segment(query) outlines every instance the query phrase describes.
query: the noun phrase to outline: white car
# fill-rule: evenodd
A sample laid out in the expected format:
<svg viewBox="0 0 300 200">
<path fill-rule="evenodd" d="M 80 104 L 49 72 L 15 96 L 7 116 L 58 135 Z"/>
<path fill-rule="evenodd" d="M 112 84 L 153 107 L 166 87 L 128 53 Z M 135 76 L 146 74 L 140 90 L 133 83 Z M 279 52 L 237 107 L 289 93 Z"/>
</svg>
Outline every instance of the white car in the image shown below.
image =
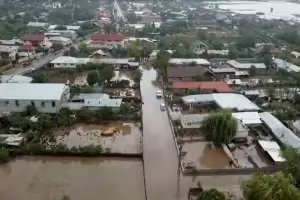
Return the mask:
<svg viewBox="0 0 300 200">
<path fill-rule="evenodd" d="M 161 103 L 160 105 L 160 109 L 161 111 L 165 111 L 166 110 L 166 106 L 165 103 Z"/>
<path fill-rule="evenodd" d="M 162 98 L 163 96 L 163 91 L 161 90 L 157 90 L 156 95 L 157 98 Z"/>
</svg>

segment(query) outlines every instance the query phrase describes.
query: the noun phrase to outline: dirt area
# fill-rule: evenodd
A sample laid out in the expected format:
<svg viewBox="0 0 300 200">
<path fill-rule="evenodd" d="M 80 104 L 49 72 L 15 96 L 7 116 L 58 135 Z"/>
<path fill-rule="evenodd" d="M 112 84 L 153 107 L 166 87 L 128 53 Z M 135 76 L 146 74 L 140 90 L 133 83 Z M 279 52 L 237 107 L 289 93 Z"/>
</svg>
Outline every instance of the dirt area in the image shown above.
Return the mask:
<svg viewBox="0 0 300 200">
<path fill-rule="evenodd" d="M 272 163 L 257 145 L 255 143 L 248 146 L 242 145 L 244 146 L 237 147 L 232 151 L 231 152 L 236 161 L 241 168 L 254 168 L 259 167 L 257 168 L 272 166 Z"/>
<path fill-rule="evenodd" d="M 209 142 L 187 142 L 189 143 L 184 143 L 182 151 L 187 153 L 186 154 L 182 160 L 183 164 L 186 164 L 191 162 L 194 163 L 195 168 L 198 169 L 214 169 L 229 168 L 229 159 L 223 150 L 223 149 L 216 148 L 212 148 Z"/>
<path fill-rule="evenodd" d="M 120 153 L 142 153 L 142 134 L 140 130 L 140 124 L 129 123 L 115 122 L 116 123 L 100 124 L 93 124 L 89 125 L 85 124 L 77 124 L 71 127 L 61 128 L 55 131 L 56 136 L 56 142 L 66 144 L 70 148 L 74 146 L 79 147 L 77 146 L 96 145 L 100 145 L 104 148 L 110 148 L 111 152 Z"/>
<path fill-rule="evenodd" d="M 82 74 L 77 75 L 74 80 L 72 84 L 72 86 L 86 86 L 88 85 L 87 80 L 87 75 L 86 73 L 82 73 Z"/>
</svg>

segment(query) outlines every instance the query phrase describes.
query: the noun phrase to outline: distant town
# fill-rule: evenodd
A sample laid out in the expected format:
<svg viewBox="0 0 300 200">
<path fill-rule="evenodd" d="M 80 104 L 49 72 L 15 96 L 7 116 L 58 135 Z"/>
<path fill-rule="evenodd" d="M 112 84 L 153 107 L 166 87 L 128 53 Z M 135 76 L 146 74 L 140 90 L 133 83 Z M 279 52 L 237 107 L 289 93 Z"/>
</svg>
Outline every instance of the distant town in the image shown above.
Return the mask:
<svg viewBox="0 0 300 200">
<path fill-rule="evenodd" d="M 114 200 L 119 199 L 144 200 L 300 200 L 300 24 L 298 2 L 236 1 L 225 2 L 185 1 L 166 1 L 46 0 L 1 0 L 0 6 L 0 200 L 92 200 L 97 199 Z"/>
</svg>

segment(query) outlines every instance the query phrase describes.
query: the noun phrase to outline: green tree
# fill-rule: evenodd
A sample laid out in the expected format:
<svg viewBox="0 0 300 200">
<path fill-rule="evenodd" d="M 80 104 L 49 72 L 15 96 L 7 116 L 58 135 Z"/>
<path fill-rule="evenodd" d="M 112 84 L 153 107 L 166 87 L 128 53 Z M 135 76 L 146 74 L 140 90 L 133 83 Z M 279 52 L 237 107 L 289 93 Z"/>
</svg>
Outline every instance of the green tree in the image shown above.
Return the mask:
<svg viewBox="0 0 300 200">
<path fill-rule="evenodd" d="M 220 111 L 215 113 L 211 114 L 203 120 L 201 129 L 205 132 L 207 139 L 214 142 L 216 145 L 220 145 L 224 143 L 228 143 L 232 140 L 236 133 L 237 127 L 237 121 L 234 119 L 229 111 Z"/>
<path fill-rule="evenodd" d="M 167 73 L 167 70 L 169 66 L 169 60 L 171 56 L 170 55 L 167 51 L 160 51 L 157 55 L 155 62 L 154 60 L 153 66 L 154 68 L 160 70 L 161 74 L 162 72 L 163 77 L 166 77 Z"/>
<path fill-rule="evenodd" d="M 134 75 L 133 79 L 136 84 L 140 84 L 140 83 L 142 76 L 142 72 L 140 71 L 136 71 L 138 72 Z"/>
<path fill-rule="evenodd" d="M 215 189 L 208 189 L 210 190 L 205 190 L 200 193 L 197 199 L 198 200 L 226 200 L 225 194 Z"/>
<path fill-rule="evenodd" d="M 112 66 L 104 66 L 106 67 L 102 67 L 104 68 L 100 70 L 100 79 L 103 81 L 110 81 L 115 75 L 114 70 Z"/>
<path fill-rule="evenodd" d="M 125 116 L 126 115 L 130 114 L 130 113 L 132 110 L 130 104 L 126 103 L 122 103 L 122 104 L 119 109 L 119 112 L 120 114 Z"/>
<path fill-rule="evenodd" d="M 284 161 L 282 170 L 285 174 L 290 175 L 293 177 L 294 183 L 297 188 L 300 188 L 300 150 L 295 148 L 290 147 L 286 147 L 282 152 L 284 159 L 285 157 L 285 163 Z"/>
<path fill-rule="evenodd" d="M 87 83 L 91 86 L 95 85 L 99 80 L 99 75 L 97 71 L 91 71 L 93 72 L 89 72 L 87 78 Z"/>
<path fill-rule="evenodd" d="M 278 172 L 278 173 L 272 175 L 262 174 L 256 174 L 248 181 L 244 182 L 242 187 L 243 189 L 244 196 L 246 200 L 280 200 L 295 199 L 299 200 L 300 198 L 300 194 L 299 189 L 294 186 L 293 184 L 292 177 L 290 176 L 285 176 L 282 172 Z"/>
<path fill-rule="evenodd" d="M 0 149 L 0 162 L 3 162 L 1 163 L 6 162 L 9 160 L 9 152 L 6 148 L 2 147 Z"/>
<path fill-rule="evenodd" d="M 238 57 L 238 53 L 236 49 L 231 47 L 229 50 L 229 58 L 232 59 L 236 59 Z"/>
<path fill-rule="evenodd" d="M 38 113 L 38 112 L 35 106 L 33 105 L 29 105 L 27 106 L 26 106 L 25 110 L 22 114 L 22 115 L 27 116 L 32 116 Z"/>
<path fill-rule="evenodd" d="M 255 66 L 253 65 L 252 64 L 249 70 L 249 75 L 251 76 L 255 76 L 257 71 Z"/>
<path fill-rule="evenodd" d="M 112 109 L 113 108 L 108 107 L 104 107 L 99 109 L 99 113 L 100 113 L 103 120 L 110 120 L 114 118 L 114 113 Z"/>
<path fill-rule="evenodd" d="M 273 59 L 272 59 L 271 55 L 267 54 L 269 55 L 265 55 L 263 58 L 263 61 L 267 68 L 268 70 L 271 66 L 272 68 L 273 63 Z"/>
</svg>

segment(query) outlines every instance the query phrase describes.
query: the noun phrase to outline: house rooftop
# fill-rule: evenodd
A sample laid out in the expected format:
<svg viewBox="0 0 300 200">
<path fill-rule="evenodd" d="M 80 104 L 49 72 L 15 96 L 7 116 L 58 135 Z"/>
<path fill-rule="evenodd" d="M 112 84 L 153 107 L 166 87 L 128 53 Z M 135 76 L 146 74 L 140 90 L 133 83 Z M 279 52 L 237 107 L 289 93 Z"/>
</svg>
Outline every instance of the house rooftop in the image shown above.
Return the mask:
<svg viewBox="0 0 300 200">
<path fill-rule="evenodd" d="M 56 58 L 50 62 L 52 63 L 50 64 L 85 64 L 91 61 L 91 59 L 89 58 L 79 58 L 67 56 L 61 56 L 57 58 Z"/>
<path fill-rule="evenodd" d="M 220 108 L 225 109 L 234 109 L 238 111 L 256 111 L 260 110 L 260 108 L 244 96 L 240 94 L 230 93 L 215 93 L 211 94 L 205 94 L 191 95 L 182 97 L 182 99 L 185 104 L 202 103 L 211 103 L 213 102 L 217 104 Z"/>
<path fill-rule="evenodd" d="M 31 83 L 31 81 L 34 80 L 30 77 L 19 75 L 2 75 L 1 78 L 1 83 Z"/>
<path fill-rule="evenodd" d="M 210 65 L 210 62 L 208 60 L 199 58 L 172 58 L 169 60 L 169 64 L 174 65 L 180 65 L 192 63 L 196 63 L 198 65 Z"/>
<path fill-rule="evenodd" d="M 238 120 L 240 120 L 243 124 L 247 125 L 256 124 L 260 124 L 263 122 L 260 119 L 260 117 L 258 113 L 259 112 L 235 112 L 237 113 L 232 113 L 232 116 Z"/>
<path fill-rule="evenodd" d="M 221 81 L 205 81 L 193 82 L 189 82 L 175 81 L 177 82 L 173 82 L 172 88 L 175 89 L 193 89 L 206 90 L 210 90 L 216 92 L 225 93 L 229 92 L 233 92 L 233 91 L 225 82 Z"/>
<path fill-rule="evenodd" d="M 94 41 L 122 41 L 126 39 L 127 38 L 123 35 L 115 34 L 94 34 L 91 36 L 91 40 Z"/>
<path fill-rule="evenodd" d="M 23 35 L 22 39 L 25 41 L 38 41 L 42 42 L 45 38 L 45 35 L 43 34 L 26 34 L 24 35 Z"/>
<path fill-rule="evenodd" d="M 5 52 L 10 53 L 10 52 L 18 50 L 20 47 L 18 46 L 12 46 L 0 45 L 0 52 Z"/>
<path fill-rule="evenodd" d="M 0 84 L 0 99 L 3 100 L 60 100 L 63 93 L 68 86 L 64 84 L 48 84 L 28 83 L 4 83 Z"/>
<path fill-rule="evenodd" d="M 282 142 L 282 144 L 288 145 L 294 148 L 300 148 L 300 138 L 295 135 L 290 129 L 285 126 L 274 116 L 270 113 L 268 112 L 264 112 L 259 114 L 261 119 L 268 128 L 269 126 L 269 128 L 277 139 Z"/>
<path fill-rule="evenodd" d="M 237 69 L 249 69 L 252 67 L 250 66 L 255 66 L 255 68 L 260 69 L 266 69 L 266 65 L 263 63 L 240 63 L 234 60 L 230 60 L 226 62 L 228 64 Z"/>
<path fill-rule="evenodd" d="M 198 66 L 193 66 L 195 67 L 189 66 L 185 66 L 187 67 L 180 66 L 182 67 L 169 67 L 167 70 L 168 77 L 173 78 L 189 77 L 193 77 L 197 76 L 202 75 L 208 72 L 209 73 L 210 73 L 208 69 L 204 67 Z"/>
<path fill-rule="evenodd" d="M 62 26 L 66 27 L 67 30 L 79 30 L 80 28 L 80 26 L 72 26 L 68 25 L 64 25 Z M 59 25 L 51 25 L 47 28 L 50 30 L 55 30 L 55 28 Z"/>
</svg>

